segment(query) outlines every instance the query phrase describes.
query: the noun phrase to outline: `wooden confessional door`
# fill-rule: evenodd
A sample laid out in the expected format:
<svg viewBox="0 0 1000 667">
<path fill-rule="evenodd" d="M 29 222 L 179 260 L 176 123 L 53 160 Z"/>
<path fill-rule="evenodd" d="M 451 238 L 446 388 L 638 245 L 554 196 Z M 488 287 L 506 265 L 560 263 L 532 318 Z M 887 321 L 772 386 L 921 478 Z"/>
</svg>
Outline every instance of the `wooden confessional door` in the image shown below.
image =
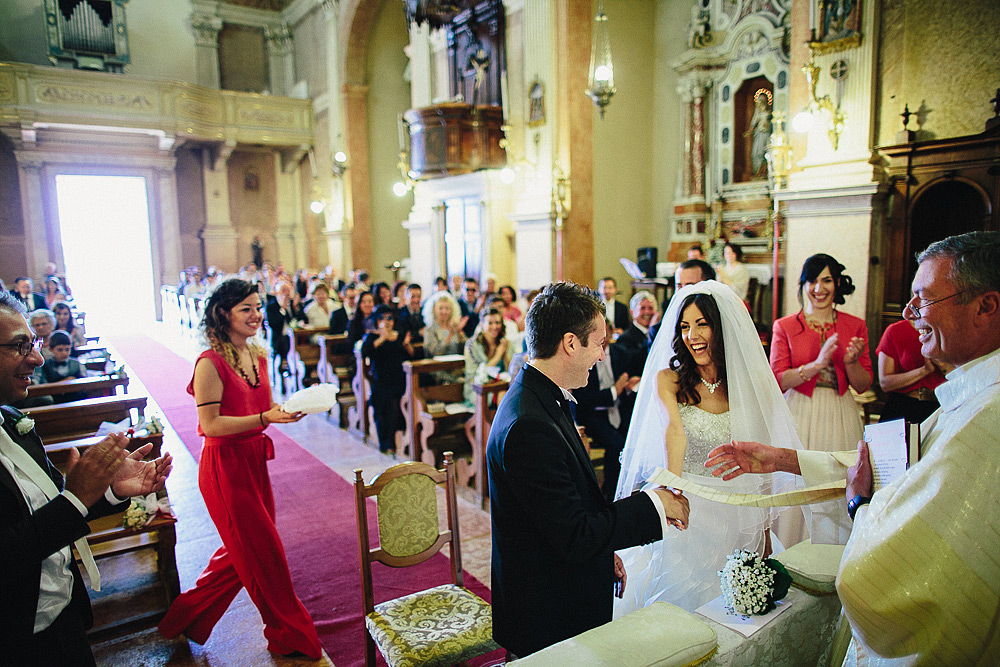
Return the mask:
<svg viewBox="0 0 1000 667">
<path fill-rule="evenodd" d="M 911 296 L 910 288 L 917 266 L 915 255 L 932 243 L 949 236 L 977 230 L 1000 230 L 1000 127 L 982 134 L 956 138 L 904 144 L 877 149 L 889 159 L 888 171 L 891 187 L 887 204 L 885 228 L 881 236 L 881 252 L 883 275 L 880 332 L 872 332 L 873 341 L 887 325 L 901 318 L 902 308 Z"/>
</svg>

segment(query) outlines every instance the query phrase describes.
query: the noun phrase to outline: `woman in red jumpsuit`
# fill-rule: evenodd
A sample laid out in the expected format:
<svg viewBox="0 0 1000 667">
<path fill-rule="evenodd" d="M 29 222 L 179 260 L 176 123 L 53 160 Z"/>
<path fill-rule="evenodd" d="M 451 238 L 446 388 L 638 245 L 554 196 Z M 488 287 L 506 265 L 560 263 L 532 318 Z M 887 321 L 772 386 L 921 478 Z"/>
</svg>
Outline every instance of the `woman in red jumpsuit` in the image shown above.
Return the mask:
<svg viewBox="0 0 1000 667">
<path fill-rule="evenodd" d="M 263 320 L 258 292 L 254 284 L 233 278 L 221 284 L 208 299 L 201 327 L 211 347 L 199 356 L 188 392 L 196 399 L 199 419 L 198 433 L 205 438 L 199 465 L 199 488 L 223 542 L 193 587 L 179 596 L 159 625 L 159 632 L 170 639 L 182 633 L 193 642 L 205 644 L 214 627 L 243 586 L 262 616 L 269 651 L 284 655 L 303 655 L 313 659 L 321 658 L 321 647 L 313 621 L 294 592 L 285 553 L 275 525 L 274 503 L 266 462 L 274 456 L 272 442 L 263 432 L 267 424 L 295 422 L 303 415 L 285 413 L 272 401 L 264 349 L 253 339 Z"/>
</svg>

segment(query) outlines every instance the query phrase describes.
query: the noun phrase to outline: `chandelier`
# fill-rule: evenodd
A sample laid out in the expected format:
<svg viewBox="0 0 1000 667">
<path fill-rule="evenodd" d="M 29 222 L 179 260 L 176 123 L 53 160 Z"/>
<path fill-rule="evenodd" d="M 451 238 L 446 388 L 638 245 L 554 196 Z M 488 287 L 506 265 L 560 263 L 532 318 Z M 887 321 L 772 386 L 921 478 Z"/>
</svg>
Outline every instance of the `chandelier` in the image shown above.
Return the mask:
<svg viewBox="0 0 1000 667">
<path fill-rule="evenodd" d="M 606 109 L 616 91 L 614 84 L 614 75 L 611 48 L 610 34 L 606 15 L 603 9 L 603 0 L 598 4 L 598 11 L 594 19 L 591 54 L 588 81 L 588 88 L 585 92 L 599 109 L 602 120 Z"/>
</svg>

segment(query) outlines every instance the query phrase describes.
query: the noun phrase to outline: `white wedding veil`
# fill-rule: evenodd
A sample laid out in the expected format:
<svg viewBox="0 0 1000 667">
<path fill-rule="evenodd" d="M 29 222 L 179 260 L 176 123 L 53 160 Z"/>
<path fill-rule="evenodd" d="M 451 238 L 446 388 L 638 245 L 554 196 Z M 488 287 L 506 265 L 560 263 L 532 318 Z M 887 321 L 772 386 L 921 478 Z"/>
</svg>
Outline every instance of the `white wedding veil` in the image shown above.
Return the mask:
<svg viewBox="0 0 1000 667">
<path fill-rule="evenodd" d="M 645 365 L 621 461 L 622 466 L 615 498 L 628 496 L 645 482 L 657 467 L 667 468 L 665 437 L 669 417 L 658 396 L 656 375 L 662 369 L 667 368 L 675 355 L 674 334 L 680 315 L 680 306 L 689 295 L 701 293 L 712 296 L 720 312 L 726 371 L 726 386 L 730 407 L 730 424 L 733 439 L 755 441 L 779 447 L 802 449 L 793 418 L 770 368 L 758 335 L 744 302 L 726 285 L 712 280 L 685 286 L 672 297 Z M 712 479 L 713 485 L 737 493 L 756 493 L 769 494 L 795 489 L 796 477 L 786 472 L 765 475 L 745 474 L 729 482 Z M 771 524 L 781 508 L 775 508 L 766 523 Z M 744 526 L 743 531 L 758 531 L 762 526 Z"/>
</svg>

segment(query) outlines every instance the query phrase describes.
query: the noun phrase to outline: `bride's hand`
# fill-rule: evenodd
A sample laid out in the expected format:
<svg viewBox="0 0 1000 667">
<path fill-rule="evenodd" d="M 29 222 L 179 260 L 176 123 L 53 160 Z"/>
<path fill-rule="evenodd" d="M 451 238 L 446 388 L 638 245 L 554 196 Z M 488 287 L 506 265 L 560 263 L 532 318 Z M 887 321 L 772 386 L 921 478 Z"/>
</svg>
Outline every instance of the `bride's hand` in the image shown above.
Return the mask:
<svg viewBox="0 0 1000 667">
<path fill-rule="evenodd" d="M 680 491 L 670 490 L 664 487 L 654 489 L 654 491 L 659 497 L 663 506 L 667 523 L 674 526 L 680 530 L 685 530 L 688 526 L 688 522 L 690 509 L 688 500 Z"/>
<path fill-rule="evenodd" d="M 777 449 L 761 443 L 750 441 L 735 441 L 719 446 L 710 451 L 708 460 L 703 464 L 708 468 L 719 466 L 712 471 L 713 476 L 717 477 L 722 476 L 723 481 L 728 481 L 746 473 L 771 473 L 777 471 L 776 455 Z"/>
</svg>

